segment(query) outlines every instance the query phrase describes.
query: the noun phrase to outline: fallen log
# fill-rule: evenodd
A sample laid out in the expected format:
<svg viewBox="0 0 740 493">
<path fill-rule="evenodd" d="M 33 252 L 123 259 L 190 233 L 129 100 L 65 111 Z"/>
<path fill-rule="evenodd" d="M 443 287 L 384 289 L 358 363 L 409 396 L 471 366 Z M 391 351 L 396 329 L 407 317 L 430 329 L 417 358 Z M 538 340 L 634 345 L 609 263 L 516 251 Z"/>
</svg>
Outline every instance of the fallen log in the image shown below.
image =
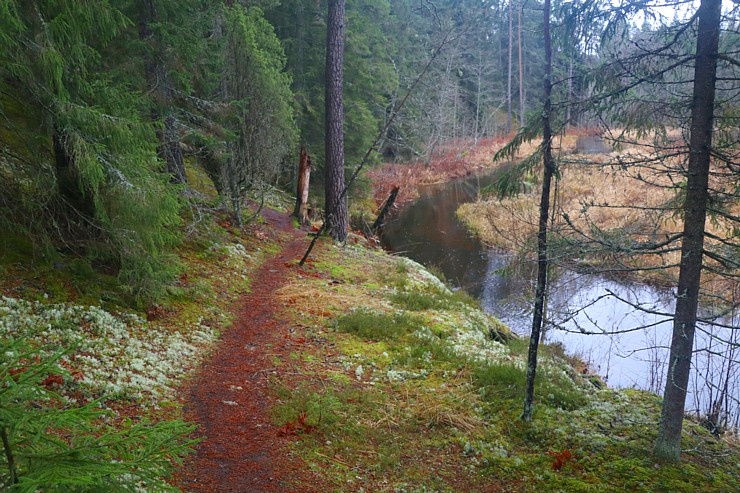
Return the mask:
<svg viewBox="0 0 740 493">
<path fill-rule="evenodd" d="M 384 205 L 381 210 L 376 220 L 372 226 L 372 232 L 376 234 L 382 227 L 385 221 L 386 217 L 392 208 L 399 192 L 400 188 L 399 186 L 394 186 L 392 189 L 390 194 L 386 200 Z"/>
</svg>

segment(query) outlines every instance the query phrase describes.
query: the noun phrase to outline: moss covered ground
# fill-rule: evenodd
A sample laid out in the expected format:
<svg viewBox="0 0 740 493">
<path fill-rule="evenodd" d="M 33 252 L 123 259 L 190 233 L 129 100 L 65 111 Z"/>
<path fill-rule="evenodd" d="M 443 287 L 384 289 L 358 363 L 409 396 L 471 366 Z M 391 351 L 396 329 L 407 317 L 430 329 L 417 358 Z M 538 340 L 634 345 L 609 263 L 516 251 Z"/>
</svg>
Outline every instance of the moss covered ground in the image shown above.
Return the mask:
<svg viewBox="0 0 740 493">
<path fill-rule="evenodd" d="M 281 400 L 274 410 L 274 421 L 299 436 L 293 451 L 335 485 L 335 491 L 412 492 L 539 491 L 592 492 L 630 491 L 655 492 L 736 491 L 740 489 L 740 454 L 730 439 L 716 438 L 696 423 L 686 423 L 682 463 L 664 465 L 653 460 L 650 453 L 657 426 L 660 398 L 642 391 L 607 389 L 575 369 L 574 362 L 557 347 L 544 347 L 538 376 L 535 419 L 531 424 L 520 421 L 525 377 L 526 345 L 498 321 L 481 312 L 474 301 L 450 290 L 415 262 L 364 248 L 359 240 L 357 245 L 339 246 L 321 241 L 310 263 L 309 275 L 298 274 L 279 293 L 303 346 L 287 364 L 300 379 L 273 382 Z"/>
<path fill-rule="evenodd" d="M 291 450 L 338 492 L 582 492 L 725 492 L 740 491 L 740 452 L 731 439 L 713 436 L 698 424 L 687 422 L 681 464 L 657 464 L 650 455 L 659 413 L 659 398 L 645 392 L 599 388 L 588 375 L 582 375 L 558 347 L 544 347 L 537 384 L 535 420 L 528 424 L 521 421 L 526 344 L 464 294 L 452 291 L 417 263 L 369 247 L 362 238 L 352 235 L 346 246 L 321 239 L 305 267 L 296 267 L 286 284 L 276 293 L 283 311 L 275 315 L 290 322 L 294 351 L 273 362 L 278 371 L 270 384 L 276 398 L 270 417 L 285 434 L 295 435 Z M 0 250 L 2 300 L 0 326 L 3 337 L 24 337 L 29 345 L 78 344 L 83 337 L 85 347 L 65 360 L 66 377 L 55 390 L 75 401 L 100 400 L 120 427 L 130 426 L 142 417 L 163 421 L 181 418 L 180 387 L 232 321 L 233 304 L 243 293 L 260 287 L 250 285 L 251 276 L 280 246 L 280 234 L 256 220 L 240 231 L 218 212 L 194 226 L 179 251 L 180 279 L 161 303 L 135 310 L 128 307 L 111 276 L 63 256 L 50 263 L 40 263 L 16 246 L 23 240 L 7 237 Z"/>
</svg>

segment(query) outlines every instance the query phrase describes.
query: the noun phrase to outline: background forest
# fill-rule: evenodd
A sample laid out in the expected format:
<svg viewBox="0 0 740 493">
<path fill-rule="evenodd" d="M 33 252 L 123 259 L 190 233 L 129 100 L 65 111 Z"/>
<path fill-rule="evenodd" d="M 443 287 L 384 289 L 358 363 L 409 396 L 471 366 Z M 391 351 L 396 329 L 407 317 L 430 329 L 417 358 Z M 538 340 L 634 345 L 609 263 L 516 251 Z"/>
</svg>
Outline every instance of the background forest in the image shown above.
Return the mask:
<svg viewBox="0 0 740 493">
<path fill-rule="evenodd" d="M 320 191 L 323 163 L 324 62 L 326 2 L 117 0 L 105 1 L 4 1 L 0 10 L 0 106 L 2 113 L 2 162 L 0 228 L 41 257 L 71 256 L 116 275 L 134 298 L 154 300 L 174 277 L 175 267 L 169 254 L 188 209 L 187 181 L 193 164 L 203 167 L 225 201 L 241 217 L 241 203 L 247 194 L 258 197 L 273 185 L 292 188 L 299 144 L 306 146 L 315 164 L 314 188 Z M 542 71 L 539 25 L 542 9 L 537 3 L 352 0 L 347 5 L 347 35 L 345 59 L 346 166 L 354 167 L 437 48 L 443 48 L 395 121 L 384 133 L 373 159 L 429 160 L 435 151 L 454 141 L 468 146 L 484 137 L 503 135 L 521 126 L 527 111 L 538 112 Z M 587 90 L 577 75 L 599 56 L 599 21 L 572 28 L 557 41 L 555 72 L 565 83 L 556 86 L 565 103 Z M 566 104 L 568 122 L 588 125 L 576 104 Z M 631 36 L 640 36 L 640 29 L 624 26 Z"/>
</svg>

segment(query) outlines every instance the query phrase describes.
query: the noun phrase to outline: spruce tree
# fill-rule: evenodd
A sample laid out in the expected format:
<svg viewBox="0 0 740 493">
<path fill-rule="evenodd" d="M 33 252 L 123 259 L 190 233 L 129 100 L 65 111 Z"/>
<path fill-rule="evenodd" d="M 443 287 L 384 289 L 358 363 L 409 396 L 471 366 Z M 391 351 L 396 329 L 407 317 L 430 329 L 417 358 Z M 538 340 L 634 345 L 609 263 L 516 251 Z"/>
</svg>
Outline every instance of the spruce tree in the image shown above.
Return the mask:
<svg viewBox="0 0 740 493">
<path fill-rule="evenodd" d="M 291 79 L 285 71 L 285 57 L 282 47 L 271 26 L 265 19 L 262 10 L 256 7 L 246 8 L 236 4 L 227 11 L 223 55 L 223 102 L 227 105 L 225 126 L 231 134 L 226 146 L 226 153 L 219 167 L 220 188 L 231 204 L 237 224 L 242 225 L 242 204 L 248 192 L 256 192 L 257 196 L 275 183 L 284 167 L 286 157 L 294 151 L 297 138 L 291 102 L 293 96 L 290 89 Z"/>
<path fill-rule="evenodd" d="M 676 461 L 680 459 L 681 449 L 681 435 L 697 320 L 703 263 L 707 211 L 711 207 L 709 181 L 712 152 L 713 122 L 714 118 L 718 52 L 721 24 L 721 0 L 702 0 L 698 12 L 696 58 L 694 65 L 693 91 L 686 192 L 682 209 L 684 217 L 680 272 L 677 287 L 677 295 L 671 344 L 659 432 L 655 447 L 655 455 L 662 459 Z"/>
<path fill-rule="evenodd" d="M 120 42 L 131 21 L 108 1 L 59 0 L 54 2 L 8 0 L 1 11 L 0 22 L 10 35 L 1 38 L 0 68 L 1 110 L 5 115 L 3 133 L 20 151 L 9 154 L 7 162 L 13 173 L 2 175 L 1 186 L 11 207 L 3 218 L 8 227 L 21 226 L 29 233 L 47 239 L 43 244 L 68 252 L 96 257 L 117 271 L 122 282 L 139 299 L 156 296 L 173 273 L 166 251 L 176 236 L 172 228 L 178 221 L 178 201 L 168 186 L 157 157 L 155 127 L 141 118 L 142 95 L 113 78 L 103 59 L 103 54 L 114 41 Z"/>
</svg>

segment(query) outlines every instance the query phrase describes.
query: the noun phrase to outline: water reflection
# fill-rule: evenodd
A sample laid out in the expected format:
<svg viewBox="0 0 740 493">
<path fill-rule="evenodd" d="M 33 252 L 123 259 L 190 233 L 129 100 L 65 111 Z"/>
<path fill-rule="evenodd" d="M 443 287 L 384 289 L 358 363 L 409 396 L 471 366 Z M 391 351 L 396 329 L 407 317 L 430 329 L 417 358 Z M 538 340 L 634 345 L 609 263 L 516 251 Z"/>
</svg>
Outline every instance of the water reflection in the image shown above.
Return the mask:
<svg viewBox="0 0 740 493">
<path fill-rule="evenodd" d="M 424 265 L 441 272 L 448 281 L 477 297 L 481 295 L 485 271 L 487 267 L 487 253 L 483 245 L 475 238 L 470 235 L 467 229 L 455 216 L 455 212 L 459 205 L 476 199 L 481 188 L 493 181 L 490 177 L 457 181 L 453 183 L 426 187 L 417 201 L 404 208 L 400 215 L 392 219 L 385 225 L 382 239 L 385 247 L 394 252 L 408 257 Z"/>
<path fill-rule="evenodd" d="M 563 271 L 551 283 L 547 310 L 548 326 L 543 337 L 550 342 L 562 342 L 570 353 L 578 355 L 588 363 L 590 371 L 597 372 L 613 387 L 635 387 L 662 393 L 672 327 L 671 318 L 674 305 L 673 293 L 637 284 L 620 283 L 596 276 Z M 426 188 L 418 201 L 405 208 L 402 213 L 387 225 L 383 238 L 386 248 L 440 271 L 453 284 L 463 288 L 480 299 L 484 308 L 522 335 L 529 335 L 531 320 L 531 294 L 535 268 L 533 264 L 515 265 L 508 256 L 488 250 L 458 221 L 455 212 L 460 204 L 475 200 L 481 188 L 490 184 L 494 177 L 483 177 Z M 703 415 L 723 396 L 718 409 L 720 416 L 732 416 L 730 424 L 737 427 L 740 416 L 740 367 L 738 363 L 740 331 L 705 324 L 698 326 L 687 409 Z M 721 324 L 738 327 L 740 315 L 722 318 Z"/>
<path fill-rule="evenodd" d="M 672 292 L 637 284 L 623 284 L 599 277 L 566 271 L 550 285 L 548 305 L 548 326 L 544 339 L 549 342 L 560 342 L 573 354 L 578 355 L 590 365 L 590 370 L 599 373 L 613 387 L 635 387 L 662 394 L 672 332 L 672 315 L 675 305 L 675 298 Z M 738 317 L 724 317 L 717 320 L 717 324 L 698 324 L 694 347 L 695 351 L 692 363 L 693 372 L 689 384 L 686 406 L 687 412 L 704 416 L 716 404 L 719 416 L 737 428 L 740 417 L 740 369 L 738 365 L 738 332 L 720 325 L 738 326 Z M 517 311 L 528 315 L 513 321 L 507 314 L 515 311 L 491 307 L 493 313 L 508 319 L 508 323 L 519 324 L 530 319 L 528 309 Z"/>
</svg>

